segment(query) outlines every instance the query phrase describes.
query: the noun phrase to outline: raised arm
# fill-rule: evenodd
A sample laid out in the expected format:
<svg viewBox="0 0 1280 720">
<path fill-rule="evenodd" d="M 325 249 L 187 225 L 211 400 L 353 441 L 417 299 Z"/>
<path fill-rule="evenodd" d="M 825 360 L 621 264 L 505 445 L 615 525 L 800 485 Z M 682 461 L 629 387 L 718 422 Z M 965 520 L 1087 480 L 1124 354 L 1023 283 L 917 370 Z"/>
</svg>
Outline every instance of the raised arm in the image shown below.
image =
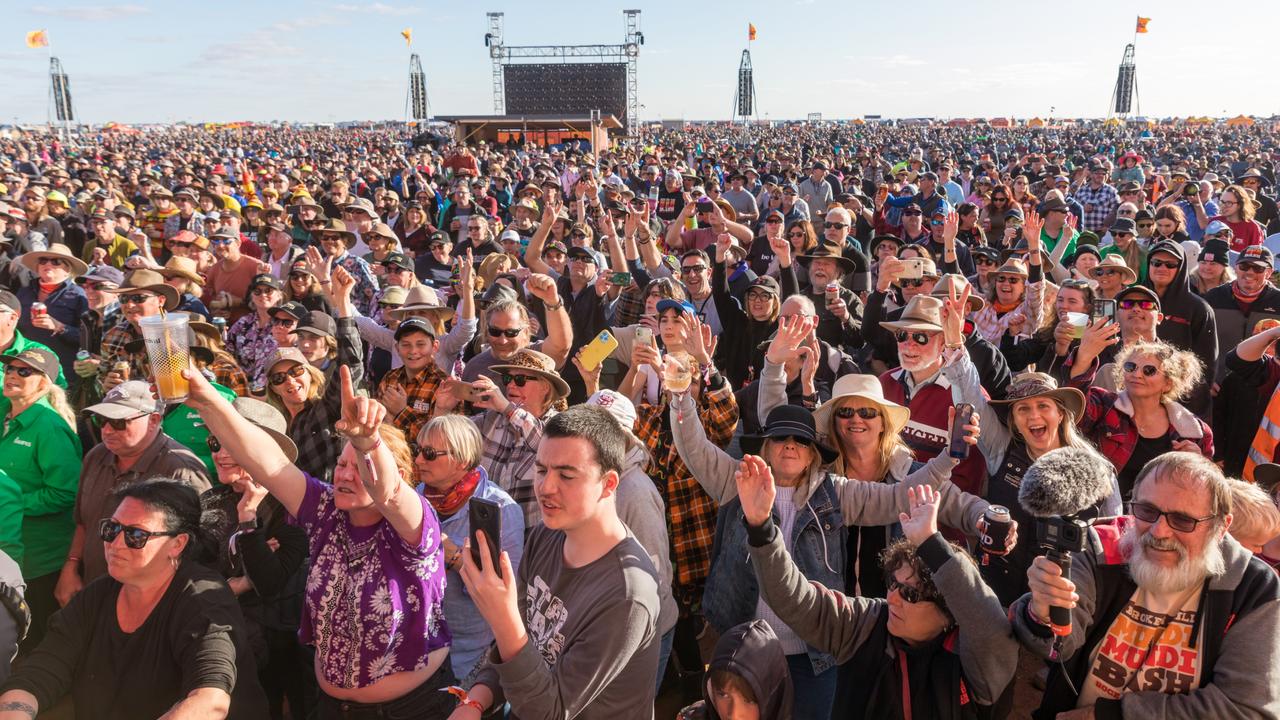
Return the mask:
<svg viewBox="0 0 1280 720">
<path fill-rule="evenodd" d="M 677 452 L 692 475 L 717 504 L 723 504 L 735 497 L 737 489 L 733 479 L 739 463 L 708 438 L 691 393 L 682 393 L 672 397 L 669 410 L 671 428 Z"/>
<path fill-rule="evenodd" d="M 530 240 L 529 244 L 524 253 L 524 259 L 527 266 L 535 273 L 547 274 L 550 268 L 542 259 L 542 253 L 547 238 L 562 206 L 561 200 L 548 200 L 544 205 L 542 221 Z"/>
<path fill-rule="evenodd" d="M 538 273 L 530 276 L 525 285 L 527 292 L 542 301 L 545 312 L 546 324 L 546 337 L 542 344 L 542 352 L 554 360 L 557 368 L 564 366 L 573 342 L 573 332 L 571 323 L 563 301 L 559 294 L 555 280 L 545 274 Z"/>
</svg>

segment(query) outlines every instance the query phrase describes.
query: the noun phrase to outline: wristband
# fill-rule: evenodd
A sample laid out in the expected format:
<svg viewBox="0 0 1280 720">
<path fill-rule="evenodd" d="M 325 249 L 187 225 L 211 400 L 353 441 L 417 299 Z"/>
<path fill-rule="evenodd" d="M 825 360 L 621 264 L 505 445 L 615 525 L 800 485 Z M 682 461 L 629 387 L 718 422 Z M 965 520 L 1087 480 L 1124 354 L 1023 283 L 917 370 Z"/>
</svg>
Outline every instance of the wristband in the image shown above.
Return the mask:
<svg viewBox="0 0 1280 720">
<path fill-rule="evenodd" d="M 458 686 L 449 686 L 440 690 L 446 692 L 454 696 L 457 700 L 457 707 L 470 707 L 475 709 L 483 715 L 484 709 L 479 702 L 470 698 L 466 690 Z"/>
</svg>

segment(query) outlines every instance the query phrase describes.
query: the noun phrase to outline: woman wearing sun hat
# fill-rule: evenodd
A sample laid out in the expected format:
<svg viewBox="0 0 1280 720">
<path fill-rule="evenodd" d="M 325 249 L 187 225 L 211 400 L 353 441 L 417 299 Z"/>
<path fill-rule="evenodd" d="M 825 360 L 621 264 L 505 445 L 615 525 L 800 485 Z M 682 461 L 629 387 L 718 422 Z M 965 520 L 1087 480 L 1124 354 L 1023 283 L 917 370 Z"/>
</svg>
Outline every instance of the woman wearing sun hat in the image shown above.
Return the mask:
<svg viewBox="0 0 1280 720">
<path fill-rule="evenodd" d="M 210 312 L 200 299 L 205 281 L 197 271 L 196 261 L 186 257 L 173 256 L 169 259 L 163 267 L 157 270 L 165 279 L 167 283 L 175 287 L 181 295 L 177 310 L 210 321 L 212 317 Z"/>
<path fill-rule="evenodd" d="M 54 351 L 67 377 L 74 377 L 75 354 L 80 350 L 80 318 L 88 308 L 87 295 L 73 280 L 88 271 L 88 265 L 73 256 L 65 245 L 53 244 L 48 250 L 28 252 L 14 259 L 17 263 L 31 271 L 37 281 L 19 289 L 16 294 L 23 310 L 18 328 L 27 338 L 45 345 Z M 42 313 L 31 312 L 34 303 L 41 303 L 46 307 Z"/>
<path fill-rule="evenodd" d="M 1138 281 L 1138 273 L 1128 265 L 1122 256 L 1118 254 L 1108 254 L 1092 269 L 1091 274 L 1096 283 L 1096 296 L 1101 298 L 1114 299 L 1124 288 Z"/>
<path fill-rule="evenodd" d="M 977 443 L 987 463 L 988 481 L 982 496 L 992 503 L 1008 507 L 1013 519 L 1027 530 L 1034 526 L 1033 519 L 1023 511 L 1017 499 L 1020 479 L 1035 459 L 1052 450 L 1068 446 L 1094 452 L 1091 445 L 1077 432 L 1076 423 L 1083 416 L 1085 401 L 1083 393 L 1072 387 L 1059 388 L 1053 377 L 1043 373 L 1024 373 L 1013 378 L 1004 401 L 988 401 L 981 387 L 977 370 L 963 345 L 964 305 L 968 294 L 968 288 L 945 299 L 942 323 L 945 347 L 954 348 L 944 355 L 943 373 L 961 402 L 972 404 L 980 416 L 983 431 Z M 1034 532 L 1024 532 L 1019 535 L 1017 546 L 1006 556 L 992 558 L 982 573 L 1005 606 L 1026 592 L 1025 573 L 1036 553 Z M 1095 506 L 1093 516 L 1117 515 L 1121 513 L 1119 489 L 1113 486 L 1113 496 Z M 997 414 L 995 407 L 1007 408 L 1007 414 Z M 1106 461 L 1097 456 L 1099 464 Z"/>
</svg>

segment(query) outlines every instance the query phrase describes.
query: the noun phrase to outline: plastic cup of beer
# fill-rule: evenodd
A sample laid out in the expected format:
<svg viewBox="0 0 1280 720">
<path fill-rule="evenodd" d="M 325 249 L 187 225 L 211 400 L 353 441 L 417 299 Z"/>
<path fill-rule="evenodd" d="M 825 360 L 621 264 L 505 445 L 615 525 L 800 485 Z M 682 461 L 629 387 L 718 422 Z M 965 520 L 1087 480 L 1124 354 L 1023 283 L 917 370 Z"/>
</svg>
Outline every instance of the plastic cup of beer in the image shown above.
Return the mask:
<svg viewBox="0 0 1280 720">
<path fill-rule="evenodd" d="M 190 359 L 190 344 L 189 319 L 187 313 L 169 313 L 165 315 L 143 317 L 138 321 L 160 400 L 173 404 L 184 402 L 189 394 L 189 383 L 181 372 L 189 367 Z"/>
<path fill-rule="evenodd" d="M 1076 339 L 1082 338 L 1083 334 L 1089 323 L 1089 315 L 1085 313 L 1067 312 L 1066 317 L 1067 321 L 1072 327 L 1072 337 Z"/>
<path fill-rule="evenodd" d="M 663 368 L 663 383 L 667 390 L 678 393 L 687 391 L 692 381 L 692 374 L 693 358 L 685 353 L 677 352 L 667 354 L 664 359 Z"/>
</svg>

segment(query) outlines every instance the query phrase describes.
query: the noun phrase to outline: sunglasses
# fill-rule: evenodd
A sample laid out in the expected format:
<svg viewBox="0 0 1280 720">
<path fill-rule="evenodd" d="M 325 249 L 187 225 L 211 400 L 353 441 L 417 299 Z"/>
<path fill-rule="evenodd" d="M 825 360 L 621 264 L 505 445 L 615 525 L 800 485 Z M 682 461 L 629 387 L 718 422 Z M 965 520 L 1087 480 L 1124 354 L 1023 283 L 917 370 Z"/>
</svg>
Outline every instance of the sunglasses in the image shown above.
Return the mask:
<svg viewBox="0 0 1280 720">
<path fill-rule="evenodd" d="M 222 445 L 218 439 L 218 438 L 211 434 L 206 437 L 206 445 L 211 453 L 217 453 L 222 449 Z"/>
<path fill-rule="evenodd" d="M 922 216 L 922 211 L 918 210 L 906 210 L 902 212 L 904 216 Z"/>
<path fill-rule="evenodd" d="M 124 430 L 130 422 L 137 419 L 145 416 L 145 413 L 125 418 L 106 418 L 96 414 L 91 415 L 91 420 L 94 425 L 100 429 L 107 426 L 117 431 Z"/>
<path fill-rule="evenodd" d="M 870 420 L 880 416 L 880 412 L 877 408 L 871 407 L 856 407 L 839 407 L 834 411 L 835 417 L 843 419 L 850 419 L 856 416 L 864 420 Z"/>
<path fill-rule="evenodd" d="M 1180 267 L 1181 263 L 1174 261 L 1168 261 L 1153 259 L 1149 261 L 1151 267 L 1155 267 L 1175 270 Z"/>
<path fill-rule="evenodd" d="M 1121 309 L 1129 310 L 1135 307 L 1145 311 L 1153 311 L 1158 309 L 1158 305 L 1155 301 L 1149 300 L 1126 300 L 1120 300 L 1118 304 Z M 1110 274 L 1116 271 L 1109 271 Z"/>
<path fill-rule="evenodd" d="M 766 220 L 766 224 L 781 224 L 782 220 L 778 218 L 771 218 Z"/>
<path fill-rule="evenodd" d="M 924 592 L 917 588 L 905 584 L 898 581 L 894 578 L 886 578 L 887 594 L 896 590 L 903 601 L 913 605 L 923 601 L 932 601 L 932 597 L 927 597 Z"/>
<path fill-rule="evenodd" d="M 271 385 L 276 386 L 283 384 L 288 378 L 298 378 L 302 376 L 306 373 L 306 368 L 302 365 L 296 365 L 288 370 L 270 374 L 268 378 Z"/>
<path fill-rule="evenodd" d="M 806 234 L 802 231 L 798 232 L 794 232 L 788 233 L 788 238 L 799 239 L 806 239 Z"/>
<path fill-rule="evenodd" d="M 54 258 L 46 258 L 39 258 L 38 265 L 53 265 L 58 267 L 62 267 L 66 264 L 64 262 L 58 259 Z"/>
<path fill-rule="evenodd" d="M 980 257 L 974 257 L 975 264 L 980 265 L 988 265 L 993 266 L 997 265 L 997 260 L 987 258 L 978 256 Z"/>
<path fill-rule="evenodd" d="M 501 383 L 505 386 L 513 383 L 518 387 L 524 387 L 528 382 L 538 380 L 539 378 L 533 376 L 523 375 L 514 375 L 503 373 L 500 376 Z"/>
<path fill-rule="evenodd" d="M 1157 367 L 1150 364 L 1141 366 L 1142 375 L 1146 377 L 1152 377 L 1159 371 Z M 1128 361 L 1123 364 L 1123 371 L 1127 374 L 1132 374 L 1138 370 L 1138 365 L 1132 361 Z"/>
<path fill-rule="evenodd" d="M 698 264 L 700 265 L 684 266 L 681 269 L 682 274 L 692 274 L 699 273 L 708 269 L 706 265 Z"/>
<path fill-rule="evenodd" d="M 272 326 L 291 328 L 297 325 L 297 320 L 291 317 L 276 317 L 272 319 Z"/>
<path fill-rule="evenodd" d="M 996 284 L 1008 284 L 1015 285 L 1020 283 L 1024 280 L 1021 276 L 998 275 L 995 279 Z"/>
<path fill-rule="evenodd" d="M 1153 505 L 1143 502 L 1132 502 L 1130 508 L 1131 514 L 1137 519 L 1150 524 L 1158 523 L 1161 517 L 1165 518 L 1169 527 L 1176 531 L 1186 533 L 1194 532 L 1199 523 L 1214 519 L 1217 515 L 1211 515 L 1201 518 L 1195 518 L 1180 512 L 1163 511 Z"/>
<path fill-rule="evenodd" d="M 100 537 L 103 542 L 108 544 L 112 542 L 123 532 L 125 545 L 131 549 L 142 549 L 152 537 L 173 537 L 182 533 L 174 531 L 166 531 L 160 532 L 147 530 L 139 527 L 123 525 L 113 519 L 107 518 L 101 520 L 99 526 Z"/>
<path fill-rule="evenodd" d="M 921 331 L 908 332 L 900 330 L 895 332 L 895 336 L 896 342 L 900 344 L 905 343 L 910 339 L 918 345 L 922 346 L 926 345 L 930 342 L 931 337 L 928 333 Z"/>
<path fill-rule="evenodd" d="M 782 444 L 790 443 L 810 447 L 814 444 L 812 439 L 806 437 L 795 435 L 784 435 L 780 436 L 771 436 L 766 439 Z"/>
<path fill-rule="evenodd" d="M 143 293 L 120 295 L 119 297 L 121 304 L 128 304 L 141 305 L 149 300 L 159 296 Z"/>
<path fill-rule="evenodd" d="M 849 227 L 849 225 L 844 223 L 834 222 L 824 222 L 824 229 L 843 229 Z"/>
<path fill-rule="evenodd" d="M 415 443 L 410 443 L 411 454 L 415 457 L 420 456 L 428 462 L 432 462 L 441 457 L 448 455 L 448 450 L 437 450 L 430 448 L 420 446 Z"/>
<path fill-rule="evenodd" d="M 513 339 L 526 329 L 524 328 L 515 328 L 505 329 L 490 327 L 487 330 L 489 336 L 495 338 L 504 336 L 509 339 Z"/>
<path fill-rule="evenodd" d="M 232 244 L 233 240 L 228 238 L 217 238 L 215 239 L 211 239 L 210 241 L 213 245 L 220 246 L 226 246 Z"/>
<path fill-rule="evenodd" d="M 922 287 L 925 281 L 922 277 L 917 279 L 900 279 L 897 281 L 900 286 L 904 288 L 911 288 Z"/>
<path fill-rule="evenodd" d="M 1262 274 L 1263 273 L 1270 273 L 1271 269 L 1264 265 L 1238 263 L 1236 267 L 1237 271 Z"/>
<path fill-rule="evenodd" d="M 585 233 L 579 232 L 573 232 L 575 233 L 570 233 L 569 237 L 572 239 L 584 239 L 587 237 Z"/>
<path fill-rule="evenodd" d="M 290 273 L 289 278 L 291 281 L 296 280 L 306 280 L 310 277 L 309 273 Z"/>
<path fill-rule="evenodd" d="M 276 291 L 276 288 L 271 287 L 267 286 L 260 286 L 252 290 L 252 295 L 257 296 L 265 296 L 271 293 Z"/>
</svg>

